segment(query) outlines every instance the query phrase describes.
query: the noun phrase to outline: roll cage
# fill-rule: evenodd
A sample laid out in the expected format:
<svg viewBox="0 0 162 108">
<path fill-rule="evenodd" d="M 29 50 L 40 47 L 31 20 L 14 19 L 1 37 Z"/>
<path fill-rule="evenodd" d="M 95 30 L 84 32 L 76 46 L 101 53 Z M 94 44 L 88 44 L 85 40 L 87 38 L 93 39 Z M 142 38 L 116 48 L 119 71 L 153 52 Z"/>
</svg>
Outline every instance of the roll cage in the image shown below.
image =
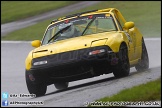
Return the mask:
<svg viewBox="0 0 162 108">
<path fill-rule="evenodd" d="M 94 10 L 88 11 L 74 14 L 63 17 L 57 19 L 52 21 L 51 24 L 53 24 L 57 22 L 61 22 L 60 21 L 68 19 L 74 17 L 78 17 L 90 14 L 90 15 L 93 14 L 97 14 L 108 13 L 116 18 L 120 24 L 122 24 L 126 23 L 126 20 L 125 19 L 119 10 L 115 8 L 106 8 L 108 9 Z"/>
</svg>

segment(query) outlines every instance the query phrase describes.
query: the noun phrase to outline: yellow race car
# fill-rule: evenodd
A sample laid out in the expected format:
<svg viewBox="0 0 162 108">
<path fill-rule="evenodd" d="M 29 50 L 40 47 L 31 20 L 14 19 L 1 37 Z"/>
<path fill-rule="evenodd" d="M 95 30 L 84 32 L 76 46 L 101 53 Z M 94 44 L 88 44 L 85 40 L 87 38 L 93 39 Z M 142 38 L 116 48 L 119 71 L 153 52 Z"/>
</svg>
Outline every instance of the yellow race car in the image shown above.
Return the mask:
<svg viewBox="0 0 162 108">
<path fill-rule="evenodd" d="M 40 96 L 46 94 L 47 86 L 53 83 L 57 89 L 66 89 L 69 82 L 97 76 L 104 74 L 113 73 L 115 77 L 121 77 L 128 76 L 130 72 L 130 67 L 135 67 L 139 71 L 145 70 L 149 68 L 149 60 L 147 51 L 143 37 L 139 30 L 135 26 L 134 22 L 127 22 L 120 12 L 120 11 L 114 8 L 108 8 L 106 9 L 89 11 L 75 14 L 60 18 L 51 22 L 47 28 L 43 37 L 42 41 L 38 40 L 32 41 L 32 46 L 36 48 L 31 51 L 28 55 L 25 62 L 26 70 L 25 74 L 27 87 L 30 93 L 36 94 L 36 96 Z"/>
</svg>

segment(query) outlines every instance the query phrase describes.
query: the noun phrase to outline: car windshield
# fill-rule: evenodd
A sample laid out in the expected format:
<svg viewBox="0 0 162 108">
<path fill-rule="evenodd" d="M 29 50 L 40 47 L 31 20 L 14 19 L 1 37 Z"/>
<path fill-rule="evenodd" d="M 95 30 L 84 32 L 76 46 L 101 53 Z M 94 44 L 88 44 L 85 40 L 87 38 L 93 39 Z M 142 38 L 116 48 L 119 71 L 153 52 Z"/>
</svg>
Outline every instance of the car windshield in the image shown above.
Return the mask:
<svg viewBox="0 0 162 108">
<path fill-rule="evenodd" d="M 92 15 L 80 17 L 72 19 L 66 20 L 56 23 L 52 25 L 47 28 L 46 32 L 42 41 L 42 45 L 43 45 L 54 42 L 71 38 L 73 38 L 81 36 L 94 34 L 99 33 L 112 31 L 116 31 L 117 29 L 113 20 L 112 17 L 108 16 L 107 16 L 104 14 L 95 14 L 97 15 Z"/>
</svg>

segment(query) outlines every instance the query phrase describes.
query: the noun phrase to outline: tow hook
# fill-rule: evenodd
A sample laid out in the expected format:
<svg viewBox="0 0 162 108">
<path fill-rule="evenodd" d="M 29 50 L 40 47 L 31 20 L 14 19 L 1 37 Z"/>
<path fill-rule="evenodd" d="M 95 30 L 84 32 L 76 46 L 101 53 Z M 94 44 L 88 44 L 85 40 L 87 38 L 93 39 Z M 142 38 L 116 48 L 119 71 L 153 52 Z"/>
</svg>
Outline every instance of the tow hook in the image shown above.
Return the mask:
<svg viewBox="0 0 162 108">
<path fill-rule="evenodd" d="M 35 81 L 35 79 L 33 75 L 31 74 L 30 73 L 29 78 L 31 81 Z"/>
</svg>

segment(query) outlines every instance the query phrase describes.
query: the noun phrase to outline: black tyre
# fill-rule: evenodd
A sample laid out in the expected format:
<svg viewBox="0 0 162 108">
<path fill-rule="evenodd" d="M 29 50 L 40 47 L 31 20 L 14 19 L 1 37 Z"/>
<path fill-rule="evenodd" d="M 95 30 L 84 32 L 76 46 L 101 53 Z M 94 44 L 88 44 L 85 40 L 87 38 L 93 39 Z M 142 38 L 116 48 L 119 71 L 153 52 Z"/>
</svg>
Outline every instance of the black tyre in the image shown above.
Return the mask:
<svg viewBox="0 0 162 108">
<path fill-rule="evenodd" d="M 128 50 L 126 45 L 125 44 L 121 44 L 118 55 L 118 64 L 114 66 L 113 71 L 114 76 L 117 77 L 121 77 L 128 76 L 130 72 L 130 67 L 128 55 Z"/>
<path fill-rule="evenodd" d="M 46 84 L 42 82 L 43 83 L 37 82 L 39 81 L 36 82 L 37 79 L 34 78 L 32 74 L 28 71 L 27 70 L 25 75 L 26 77 L 26 82 L 28 90 L 30 94 L 35 94 L 36 96 L 40 96 L 45 95 L 47 89 L 47 85 Z"/>
<path fill-rule="evenodd" d="M 142 40 L 142 52 L 141 59 L 137 65 L 135 67 L 137 71 L 143 71 L 148 69 L 149 67 L 149 59 L 148 54 L 145 43 L 143 37 Z"/>
<path fill-rule="evenodd" d="M 67 88 L 69 83 L 67 82 L 57 82 L 59 83 L 54 83 L 54 84 L 56 88 L 56 89 L 63 90 L 61 89 L 66 89 Z"/>
</svg>

